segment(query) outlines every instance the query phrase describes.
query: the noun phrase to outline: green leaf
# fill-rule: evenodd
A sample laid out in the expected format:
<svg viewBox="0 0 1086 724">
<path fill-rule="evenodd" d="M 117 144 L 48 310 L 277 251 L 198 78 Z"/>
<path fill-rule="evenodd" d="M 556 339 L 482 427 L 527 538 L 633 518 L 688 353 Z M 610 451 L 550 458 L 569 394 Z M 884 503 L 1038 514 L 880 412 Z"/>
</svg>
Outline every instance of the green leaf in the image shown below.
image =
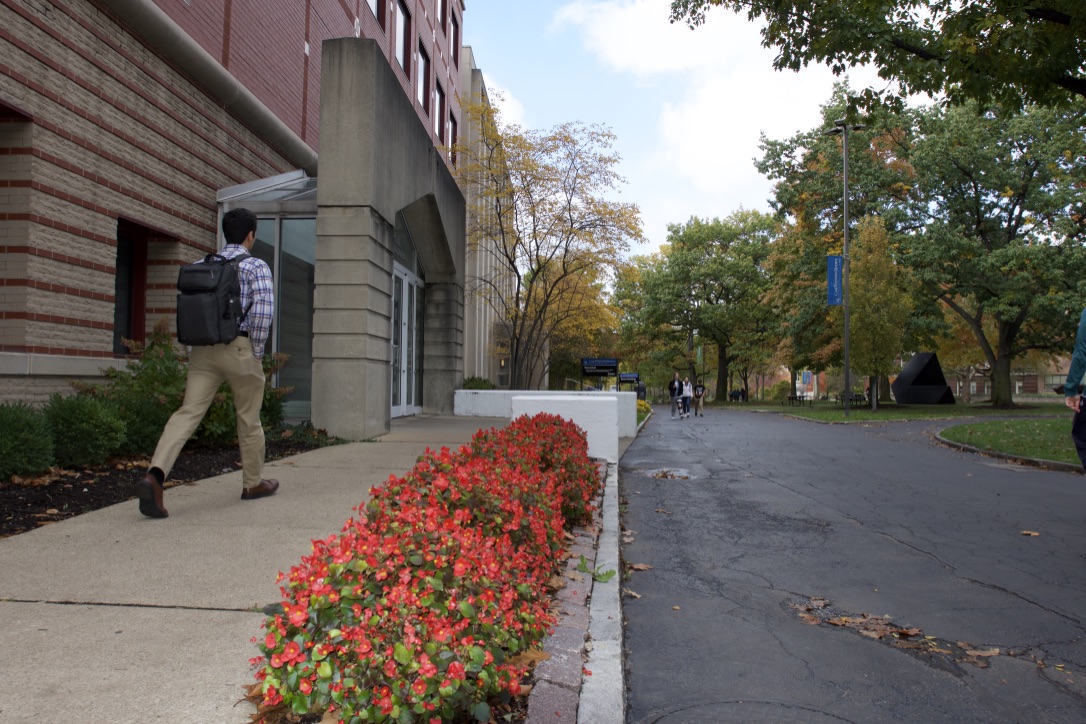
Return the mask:
<svg viewBox="0 0 1086 724">
<path fill-rule="evenodd" d="M 483 702 L 478 702 L 471 708 L 471 713 L 477 722 L 489 722 L 491 718 L 491 710 L 487 703 Z"/>
<path fill-rule="evenodd" d="M 318 676 L 322 679 L 328 679 L 332 677 L 333 671 L 331 664 L 327 661 L 322 661 L 319 665 L 317 669 Z"/>
<path fill-rule="evenodd" d="M 474 619 L 477 616 L 476 611 L 472 605 L 466 601 L 462 601 L 459 605 L 459 610 L 462 615 L 466 618 Z"/>
<path fill-rule="evenodd" d="M 394 647 L 394 659 L 402 665 L 408 664 L 412 658 L 412 653 L 404 644 L 397 642 Z"/>
</svg>

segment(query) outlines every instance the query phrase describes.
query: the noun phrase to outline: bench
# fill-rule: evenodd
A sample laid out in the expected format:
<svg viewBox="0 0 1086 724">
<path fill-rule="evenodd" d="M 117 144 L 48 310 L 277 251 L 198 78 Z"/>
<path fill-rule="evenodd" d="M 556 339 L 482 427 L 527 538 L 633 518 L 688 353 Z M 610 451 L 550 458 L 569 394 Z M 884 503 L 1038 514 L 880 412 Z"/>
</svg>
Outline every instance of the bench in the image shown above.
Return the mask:
<svg viewBox="0 0 1086 724">
<path fill-rule="evenodd" d="M 813 398 L 809 400 L 807 399 L 806 395 L 798 394 L 800 395 L 788 395 L 787 399 L 787 403 L 789 406 L 793 406 L 797 404 L 802 407 L 805 401 L 809 406 L 813 406 Z M 785 403 L 782 400 L 782 405 Z"/>
<path fill-rule="evenodd" d="M 862 393 L 851 393 L 849 400 L 849 406 L 852 407 L 865 405 L 867 402 L 866 396 Z M 835 396 L 835 404 L 844 406 L 843 405 L 847 395 L 844 392 Z"/>
</svg>

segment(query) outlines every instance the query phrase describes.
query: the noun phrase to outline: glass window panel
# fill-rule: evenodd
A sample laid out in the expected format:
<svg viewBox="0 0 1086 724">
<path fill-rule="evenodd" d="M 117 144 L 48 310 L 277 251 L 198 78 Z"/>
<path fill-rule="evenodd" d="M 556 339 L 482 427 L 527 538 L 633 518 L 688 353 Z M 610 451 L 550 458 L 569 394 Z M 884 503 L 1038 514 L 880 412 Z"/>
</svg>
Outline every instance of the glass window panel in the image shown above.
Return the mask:
<svg viewBox="0 0 1086 724">
<path fill-rule="evenodd" d="M 425 313 L 424 306 L 424 289 L 421 285 L 416 288 L 414 329 L 414 352 L 415 356 L 414 373 L 415 405 L 421 407 L 423 403 L 424 345 L 424 338 L 423 334 Z"/>
<path fill-rule="evenodd" d="M 295 388 L 284 400 L 289 416 L 308 416 L 307 412 L 312 396 L 312 345 L 313 327 L 312 320 L 314 303 L 316 220 L 312 218 L 284 218 L 281 223 L 280 270 L 278 284 L 277 312 L 278 320 L 278 351 L 289 356 L 287 364 L 279 373 L 278 386 L 289 386 Z"/>
<path fill-rule="evenodd" d="M 400 406 L 402 385 L 401 374 L 402 325 L 403 321 L 403 278 L 397 275 L 394 279 L 392 327 L 392 357 L 391 374 L 392 404 L 394 408 Z"/>
</svg>

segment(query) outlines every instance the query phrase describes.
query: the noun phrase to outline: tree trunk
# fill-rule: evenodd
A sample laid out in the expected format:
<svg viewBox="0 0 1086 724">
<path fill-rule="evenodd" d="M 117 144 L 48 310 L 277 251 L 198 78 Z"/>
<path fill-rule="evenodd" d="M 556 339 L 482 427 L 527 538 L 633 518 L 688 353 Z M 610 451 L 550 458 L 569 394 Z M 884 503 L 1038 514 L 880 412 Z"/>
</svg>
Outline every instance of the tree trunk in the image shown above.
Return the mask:
<svg viewBox="0 0 1086 724">
<path fill-rule="evenodd" d="M 797 378 L 798 376 L 797 371 L 793 368 L 789 368 L 790 378 L 790 395 L 794 397 L 797 395 Z"/>
<path fill-rule="evenodd" d="M 728 387 L 729 375 L 726 345 L 717 343 L 717 349 L 718 353 L 716 395 L 716 399 L 726 399 L 731 388 Z"/>
<path fill-rule="evenodd" d="M 991 369 L 992 393 L 991 398 L 992 406 L 996 408 L 1010 408 L 1013 404 L 1013 399 L 1011 373 L 1011 360 L 1005 356 L 1000 356 Z"/>
</svg>

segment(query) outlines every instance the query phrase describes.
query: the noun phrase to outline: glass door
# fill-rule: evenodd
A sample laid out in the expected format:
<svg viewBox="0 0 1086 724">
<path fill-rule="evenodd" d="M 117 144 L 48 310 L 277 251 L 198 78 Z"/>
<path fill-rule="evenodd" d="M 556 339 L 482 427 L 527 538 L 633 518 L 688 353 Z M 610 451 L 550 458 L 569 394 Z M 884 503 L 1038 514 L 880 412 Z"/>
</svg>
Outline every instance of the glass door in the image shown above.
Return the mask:
<svg viewBox="0 0 1086 724">
<path fill-rule="evenodd" d="M 391 417 L 399 417 L 421 413 L 422 355 L 423 284 L 417 276 L 396 265 L 393 276 L 391 347 L 390 381 L 391 385 Z"/>
</svg>

